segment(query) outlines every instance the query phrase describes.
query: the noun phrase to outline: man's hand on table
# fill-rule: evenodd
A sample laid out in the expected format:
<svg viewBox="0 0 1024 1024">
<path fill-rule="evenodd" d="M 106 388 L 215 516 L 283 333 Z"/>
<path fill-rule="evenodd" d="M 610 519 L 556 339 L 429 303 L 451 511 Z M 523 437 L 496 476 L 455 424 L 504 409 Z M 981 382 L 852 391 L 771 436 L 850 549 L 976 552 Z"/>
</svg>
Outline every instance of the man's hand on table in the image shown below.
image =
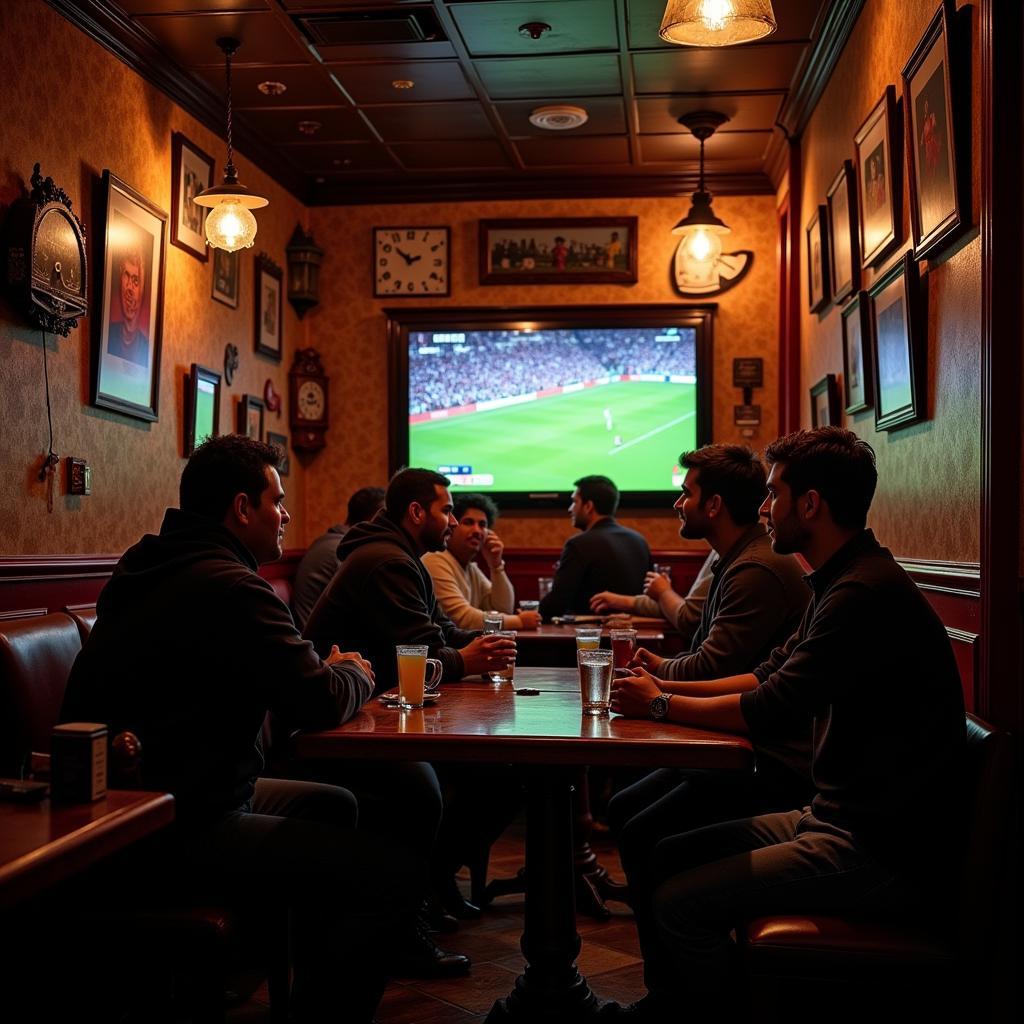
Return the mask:
<svg viewBox="0 0 1024 1024">
<path fill-rule="evenodd" d="M 510 662 L 514 662 L 516 657 L 516 645 L 514 640 L 493 633 L 480 635 L 460 651 L 463 661 L 465 675 L 469 676 L 502 669 Z"/>
<path fill-rule="evenodd" d="M 650 717 L 650 702 L 662 692 L 655 677 L 642 668 L 631 666 L 629 671 L 634 674 L 621 678 L 614 678 L 612 683 L 611 698 L 611 711 L 627 717 L 646 718 Z"/>
<path fill-rule="evenodd" d="M 365 659 L 357 652 L 341 652 L 337 645 L 332 645 L 331 651 L 325 660 L 325 664 L 329 666 L 340 662 L 347 661 L 353 662 L 356 666 L 362 670 L 371 682 L 375 682 L 375 678 L 371 663 Z"/>
<path fill-rule="evenodd" d="M 645 648 L 640 647 L 635 652 L 630 667 L 638 666 L 646 670 L 650 673 L 655 673 L 661 665 L 666 659 L 651 652 Z"/>
<path fill-rule="evenodd" d="M 611 612 L 633 612 L 633 597 L 608 591 L 602 591 L 593 595 L 590 600 L 590 609 L 597 614 L 605 614 Z"/>
</svg>

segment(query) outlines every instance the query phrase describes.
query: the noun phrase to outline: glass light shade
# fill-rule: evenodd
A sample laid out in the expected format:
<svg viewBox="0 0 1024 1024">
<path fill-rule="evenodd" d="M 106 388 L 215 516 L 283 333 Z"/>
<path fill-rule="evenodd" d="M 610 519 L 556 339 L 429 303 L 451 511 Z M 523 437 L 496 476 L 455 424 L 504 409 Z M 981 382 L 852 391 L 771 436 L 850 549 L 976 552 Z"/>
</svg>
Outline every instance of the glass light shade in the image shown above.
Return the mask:
<svg viewBox="0 0 1024 1024">
<path fill-rule="evenodd" d="M 731 46 L 763 38 L 776 30 L 777 24 L 770 0 L 668 0 L 658 36 L 667 42 L 685 45 L 705 47 Z"/>
<path fill-rule="evenodd" d="M 226 197 L 208 213 L 206 220 L 206 236 L 209 247 L 231 252 L 253 246 L 258 226 L 254 214 L 236 199 Z"/>
<path fill-rule="evenodd" d="M 720 234 L 703 226 L 691 229 L 687 232 L 682 243 L 686 256 L 693 261 L 700 263 L 714 262 L 722 253 L 722 244 Z"/>
</svg>

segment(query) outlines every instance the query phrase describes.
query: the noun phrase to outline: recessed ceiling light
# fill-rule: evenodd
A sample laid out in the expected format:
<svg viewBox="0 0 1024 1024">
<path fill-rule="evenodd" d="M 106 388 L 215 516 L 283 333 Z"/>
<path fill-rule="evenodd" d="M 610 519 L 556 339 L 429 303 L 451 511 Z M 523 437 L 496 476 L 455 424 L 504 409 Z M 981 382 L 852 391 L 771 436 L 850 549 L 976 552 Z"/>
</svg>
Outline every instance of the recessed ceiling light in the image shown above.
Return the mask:
<svg viewBox="0 0 1024 1024">
<path fill-rule="evenodd" d="M 397 90 L 408 90 L 413 88 L 415 84 L 414 80 L 402 79 L 397 79 L 392 81 L 392 87 Z"/>
<path fill-rule="evenodd" d="M 311 136 L 316 134 L 322 127 L 322 123 L 314 120 L 305 120 L 299 122 L 297 126 L 299 132 L 305 135 Z"/>
<path fill-rule="evenodd" d="M 267 80 L 258 84 L 258 90 L 263 94 L 269 96 L 280 96 L 286 91 L 287 87 L 283 82 L 271 80 Z"/>
<path fill-rule="evenodd" d="M 537 127 L 548 130 L 558 131 L 576 128 L 586 123 L 589 115 L 585 109 L 577 106 L 561 104 L 541 106 L 533 110 L 529 117 L 530 123 Z"/>
</svg>

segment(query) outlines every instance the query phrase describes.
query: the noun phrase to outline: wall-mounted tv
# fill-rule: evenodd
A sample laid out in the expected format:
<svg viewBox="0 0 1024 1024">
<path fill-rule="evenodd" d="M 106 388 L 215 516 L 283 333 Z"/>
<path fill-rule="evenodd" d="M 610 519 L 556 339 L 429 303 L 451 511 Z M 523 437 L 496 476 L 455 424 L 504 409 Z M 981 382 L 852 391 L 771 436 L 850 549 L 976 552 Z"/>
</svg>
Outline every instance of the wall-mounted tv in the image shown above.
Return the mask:
<svg viewBox="0 0 1024 1024">
<path fill-rule="evenodd" d="M 586 307 L 461 308 L 387 309 L 391 391 L 391 470 L 410 464 L 439 470 L 452 480 L 452 491 L 478 491 L 492 495 L 504 508 L 553 507 L 568 502 L 575 478 L 597 472 L 611 477 L 620 489 L 624 507 L 665 506 L 666 496 L 680 484 L 679 453 L 710 441 L 712 415 L 712 330 L 715 305 L 619 305 Z"/>
</svg>

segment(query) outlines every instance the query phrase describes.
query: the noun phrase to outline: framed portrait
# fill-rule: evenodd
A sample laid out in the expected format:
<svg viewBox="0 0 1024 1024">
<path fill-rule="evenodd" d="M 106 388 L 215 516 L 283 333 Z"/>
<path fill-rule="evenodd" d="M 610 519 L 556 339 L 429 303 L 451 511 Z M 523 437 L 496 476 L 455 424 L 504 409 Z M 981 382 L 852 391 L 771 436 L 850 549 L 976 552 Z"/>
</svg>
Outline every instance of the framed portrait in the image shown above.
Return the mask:
<svg viewBox="0 0 1024 1024">
<path fill-rule="evenodd" d="M 839 403 L 837 382 L 835 374 L 828 374 L 810 389 L 812 423 L 812 427 L 831 425 L 839 425 Z"/>
<path fill-rule="evenodd" d="M 873 403 L 873 383 L 871 371 L 871 327 L 869 318 L 870 300 L 866 292 L 862 292 L 842 310 L 843 372 L 843 388 L 845 412 L 850 415 L 870 408 Z"/>
<path fill-rule="evenodd" d="M 244 394 L 240 396 L 237 408 L 236 432 L 258 441 L 263 441 L 264 417 L 264 404 L 262 400 L 249 394 Z"/>
<path fill-rule="evenodd" d="M 825 206 L 819 206 L 806 228 L 806 255 L 808 271 L 808 296 L 810 313 L 818 313 L 828 305 L 830 288 L 829 277 L 827 211 Z"/>
<path fill-rule="evenodd" d="M 855 135 L 856 159 L 858 174 L 860 245 L 863 268 L 876 264 L 899 243 L 900 209 L 901 198 L 900 153 L 897 143 L 897 118 L 895 88 L 890 85 Z"/>
<path fill-rule="evenodd" d="M 97 276 L 99 292 L 96 305 L 91 404 L 151 422 L 158 420 L 160 357 L 168 214 L 105 169 L 102 184 L 103 221 L 102 252 L 95 262 L 103 271 Z"/>
<path fill-rule="evenodd" d="M 909 252 L 870 288 L 873 347 L 872 357 L 874 378 L 875 420 L 876 430 L 890 430 L 918 422 L 926 417 L 926 346 L 925 327 L 920 307 L 918 267 L 913 254 Z"/>
<path fill-rule="evenodd" d="M 264 253 L 260 253 L 255 260 L 255 352 L 268 356 L 279 363 L 282 356 L 282 283 L 283 277 L 281 268 Z"/>
<path fill-rule="evenodd" d="M 902 73 L 911 213 L 915 258 L 925 259 L 951 240 L 962 225 L 962 209 L 966 208 L 965 177 L 968 160 L 964 154 L 958 154 L 955 109 L 953 105 L 955 69 L 951 60 L 951 41 L 955 15 L 954 0 L 943 0 Z"/>
<path fill-rule="evenodd" d="M 637 217 L 614 218 L 574 218 L 483 220 L 479 221 L 479 276 L 481 284 L 619 283 L 628 284 L 637 282 Z"/>
<path fill-rule="evenodd" d="M 240 279 L 240 261 L 238 252 L 227 252 L 215 247 L 212 251 L 213 257 L 212 298 L 234 309 L 238 307 L 239 301 Z"/>
<path fill-rule="evenodd" d="M 290 461 L 287 436 L 285 435 L 268 431 L 266 435 L 266 443 L 280 449 L 280 462 L 278 467 L 279 475 L 283 477 L 290 475 Z"/>
<path fill-rule="evenodd" d="M 221 375 L 193 362 L 189 374 L 185 379 L 185 430 L 184 453 L 186 457 L 190 456 L 196 447 L 209 437 L 219 436 L 219 414 L 221 386 Z"/>
<path fill-rule="evenodd" d="M 207 210 L 193 203 L 194 197 L 212 185 L 214 176 L 214 160 L 179 132 L 173 132 L 172 137 L 172 201 L 171 242 L 204 262 L 208 260 L 208 254 L 205 233 L 205 219 Z"/>
<path fill-rule="evenodd" d="M 839 303 L 855 292 L 859 284 L 860 267 L 857 223 L 856 174 L 852 161 L 846 160 L 830 186 L 827 195 L 830 280 L 833 301 Z"/>
</svg>

